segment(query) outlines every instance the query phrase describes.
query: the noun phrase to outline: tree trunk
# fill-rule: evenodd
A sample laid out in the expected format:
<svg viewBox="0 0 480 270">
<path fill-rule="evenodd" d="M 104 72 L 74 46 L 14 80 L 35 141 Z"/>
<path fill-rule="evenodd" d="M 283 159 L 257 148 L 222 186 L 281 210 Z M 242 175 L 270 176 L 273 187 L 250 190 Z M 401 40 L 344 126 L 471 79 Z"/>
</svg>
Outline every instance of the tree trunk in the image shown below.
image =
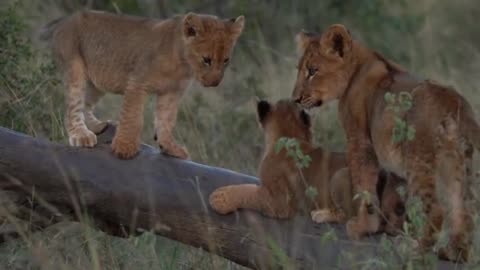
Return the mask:
<svg viewBox="0 0 480 270">
<path fill-rule="evenodd" d="M 224 185 L 246 183 L 259 183 L 256 178 L 231 171 L 167 157 L 163 155 L 155 148 L 143 144 L 140 154 L 132 160 L 120 160 L 111 155 L 109 144 L 115 129 L 110 126 L 99 138 L 99 145 L 92 149 L 71 147 L 28 136 L 0 127 L 0 190 L 18 197 L 34 199 L 33 209 L 48 220 L 63 215 L 72 216 L 79 221 L 93 220 L 93 225 L 111 234 L 120 236 L 150 230 L 160 235 L 197 247 L 201 247 L 242 265 L 256 269 L 268 269 L 288 265 L 296 269 L 352 268 L 351 263 L 365 262 L 375 256 L 389 257 L 391 262 L 401 263 L 396 255 L 377 244 L 379 237 L 371 237 L 364 241 L 348 242 L 343 225 L 313 224 L 308 217 L 299 216 L 290 220 L 278 220 L 267 218 L 251 211 L 241 211 L 225 216 L 216 214 L 208 205 L 208 196 L 215 189 Z M 449 269 L 453 264 L 441 262 L 438 269 Z M 39 223 L 41 227 L 48 223 Z"/>
</svg>

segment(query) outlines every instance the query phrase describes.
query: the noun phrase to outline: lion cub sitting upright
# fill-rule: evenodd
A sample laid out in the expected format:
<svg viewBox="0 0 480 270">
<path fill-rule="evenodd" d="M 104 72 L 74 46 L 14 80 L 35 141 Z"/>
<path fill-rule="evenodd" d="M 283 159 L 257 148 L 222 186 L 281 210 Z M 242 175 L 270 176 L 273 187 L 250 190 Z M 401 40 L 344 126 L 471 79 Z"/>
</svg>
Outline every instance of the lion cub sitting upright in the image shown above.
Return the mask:
<svg viewBox="0 0 480 270">
<path fill-rule="evenodd" d="M 219 213 L 226 214 L 241 208 L 253 209 L 259 211 L 268 216 L 278 218 L 290 218 L 298 211 L 311 211 L 313 220 L 317 222 L 343 222 L 353 215 L 354 207 L 352 186 L 346 163 L 345 153 L 327 152 L 320 148 L 315 148 L 311 142 L 310 117 L 295 102 L 287 100 L 281 100 L 273 105 L 265 101 L 259 101 L 257 105 L 258 119 L 264 130 L 266 143 L 264 155 L 259 170 L 260 185 L 248 184 L 227 186 L 219 188 L 210 195 L 210 204 Z M 401 228 L 405 217 L 405 210 L 403 202 L 395 188 L 403 182 L 392 175 L 383 172 L 384 180 L 379 188 L 379 197 L 384 198 L 382 208 L 389 212 L 384 214 L 385 218 L 385 231 L 392 233 Z M 302 152 L 310 156 L 312 160 L 309 166 L 300 171 L 291 157 L 283 150 L 277 153 L 274 148 L 277 140 L 282 137 L 294 138 L 299 142 Z M 307 196 L 305 190 L 311 186 L 317 189 L 318 195 L 312 200 Z"/>
<path fill-rule="evenodd" d="M 95 133 L 101 132 L 107 123 L 98 120 L 93 113 L 93 108 L 106 91 L 125 95 L 119 125 L 112 144 L 113 153 L 120 158 L 132 158 L 138 151 L 143 120 L 143 114 L 145 99 L 148 93 L 156 94 L 155 128 L 160 148 L 167 154 L 184 159 L 188 158 L 188 152 L 175 143 L 172 134 L 180 98 L 193 77 L 205 87 L 215 87 L 221 82 L 235 44 L 244 27 L 244 17 L 240 16 L 235 19 L 221 19 L 214 16 L 190 13 L 165 20 L 158 20 L 98 12 L 80 12 L 71 16 L 55 20 L 45 27 L 42 39 L 52 39 L 53 50 L 58 65 L 63 72 L 63 78 L 67 89 L 66 94 L 67 109 L 66 124 L 70 144 L 74 146 L 93 147 L 97 142 Z"/>
</svg>

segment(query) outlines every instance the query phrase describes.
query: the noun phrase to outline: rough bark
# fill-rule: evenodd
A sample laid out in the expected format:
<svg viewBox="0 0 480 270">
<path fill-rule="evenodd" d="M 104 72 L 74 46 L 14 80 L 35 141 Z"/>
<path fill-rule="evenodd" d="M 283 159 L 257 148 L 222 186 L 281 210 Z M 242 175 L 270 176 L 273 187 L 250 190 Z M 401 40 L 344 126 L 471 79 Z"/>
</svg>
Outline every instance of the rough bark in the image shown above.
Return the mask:
<svg viewBox="0 0 480 270">
<path fill-rule="evenodd" d="M 269 219 L 251 211 L 241 211 L 225 216 L 215 214 L 208 204 L 208 196 L 216 188 L 229 184 L 258 183 L 256 178 L 231 171 L 167 157 L 161 154 L 153 147 L 143 145 L 140 154 L 132 160 L 119 160 L 112 155 L 108 146 L 115 128 L 110 127 L 98 137 L 100 144 L 92 149 L 74 148 L 21 134 L 0 127 L 0 191 L 13 195 L 15 203 L 25 205 L 39 214 L 39 227 L 46 226 L 60 216 L 67 215 L 84 222 L 88 216 L 95 226 L 113 235 L 121 236 L 151 230 L 160 235 L 197 247 L 201 247 L 242 265 L 257 269 L 271 269 L 288 262 L 295 269 L 323 269 L 336 268 L 349 269 L 352 262 L 346 254 L 350 254 L 355 262 L 364 262 L 376 255 L 390 256 L 392 261 L 398 261 L 398 257 L 387 252 L 378 243 L 378 237 L 372 237 L 364 241 L 354 242 L 348 241 L 342 225 L 314 225 L 308 217 L 299 216 L 290 220 Z M 449 269 L 453 264 L 441 262 L 438 269 Z M 10 234 L 14 228 L 10 226 L 4 229 Z"/>
</svg>

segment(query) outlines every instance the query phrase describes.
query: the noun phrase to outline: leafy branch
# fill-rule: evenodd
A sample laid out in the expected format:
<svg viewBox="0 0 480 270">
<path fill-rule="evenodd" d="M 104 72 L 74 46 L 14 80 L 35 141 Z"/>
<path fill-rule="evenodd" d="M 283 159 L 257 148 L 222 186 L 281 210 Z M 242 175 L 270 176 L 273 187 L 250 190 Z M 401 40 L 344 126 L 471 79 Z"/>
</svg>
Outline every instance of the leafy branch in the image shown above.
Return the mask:
<svg viewBox="0 0 480 270">
<path fill-rule="evenodd" d="M 277 155 L 283 149 L 285 149 L 287 156 L 292 158 L 295 162 L 295 164 L 298 169 L 302 179 L 306 185 L 307 185 L 301 169 L 309 167 L 312 160 L 310 156 L 304 153 L 301 148 L 298 140 L 294 138 L 282 137 L 277 140 L 274 150 Z M 313 201 L 318 195 L 318 191 L 315 187 L 311 186 L 307 186 L 305 192 L 306 196 Z"/>
</svg>

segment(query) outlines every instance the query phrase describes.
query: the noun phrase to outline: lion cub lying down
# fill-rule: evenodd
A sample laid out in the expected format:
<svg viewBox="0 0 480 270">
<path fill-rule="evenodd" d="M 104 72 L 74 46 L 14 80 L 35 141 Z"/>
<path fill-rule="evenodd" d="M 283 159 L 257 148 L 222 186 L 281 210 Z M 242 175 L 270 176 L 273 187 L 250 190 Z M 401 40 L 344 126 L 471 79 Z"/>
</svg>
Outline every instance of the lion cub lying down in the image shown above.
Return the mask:
<svg viewBox="0 0 480 270">
<path fill-rule="evenodd" d="M 317 222 L 344 222 L 349 218 L 355 215 L 354 210 L 359 207 L 354 206 L 352 186 L 344 153 L 328 152 L 320 148 L 315 148 L 311 141 L 310 118 L 294 101 L 282 100 L 273 105 L 265 101 L 259 101 L 257 105 L 258 119 L 264 130 L 266 143 L 264 156 L 259 168 L 259 176 L 262 185 L 247 184 L 227 186 L 218 189 L 210 195 L 210 204 L 219 213 L 226 214 L 241 208 L 257 210 L 270 217 L 281 218 L 290 218 L 297 212 L 311 211 L 312 219 Z M 395 189 L 404 181 L 382 171 L 380 177 L 378 195 L 382 199 L 381 209 L 385 219 L 383 223 L 385 230 L 392 234 L 401 227 L 405 218 L 405 209 L 402 199 Z M 282 150 L 277 154 L 274 149 L 277 140 L 282 137 L 294 138 L 299 142 L 302 151 L 311 157 L 312 161 L 310 165 L 300 171 L 291 157 L 287 156 L 286 150 Z M 318 195 L 312 200 L 307 196 L 305 190 L 311 186 L 317 189 Z"/>
</svg>

